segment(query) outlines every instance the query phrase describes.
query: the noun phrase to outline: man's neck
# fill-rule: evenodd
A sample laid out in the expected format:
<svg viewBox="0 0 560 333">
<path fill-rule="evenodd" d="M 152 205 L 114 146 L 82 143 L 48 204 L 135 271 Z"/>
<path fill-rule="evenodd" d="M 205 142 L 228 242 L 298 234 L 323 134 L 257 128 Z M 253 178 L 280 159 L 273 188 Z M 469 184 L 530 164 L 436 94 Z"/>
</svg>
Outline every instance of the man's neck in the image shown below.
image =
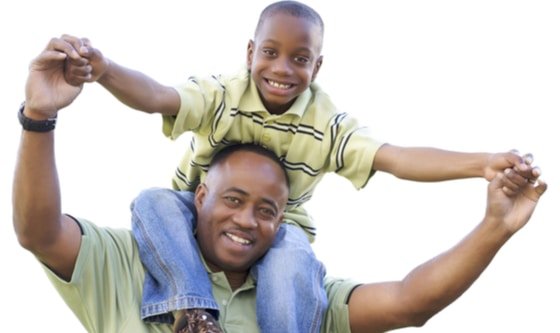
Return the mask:
<svg viewBox="0 0 560 333">
<path fill-rule="evenodd" d="M 244 284 L 247 278 L 248 274 L 248 272 L 238 273 L 240 272 L 225 272 L 224 270 L 224 273 L 232 290 L 236 290 Z"/>
</svg>

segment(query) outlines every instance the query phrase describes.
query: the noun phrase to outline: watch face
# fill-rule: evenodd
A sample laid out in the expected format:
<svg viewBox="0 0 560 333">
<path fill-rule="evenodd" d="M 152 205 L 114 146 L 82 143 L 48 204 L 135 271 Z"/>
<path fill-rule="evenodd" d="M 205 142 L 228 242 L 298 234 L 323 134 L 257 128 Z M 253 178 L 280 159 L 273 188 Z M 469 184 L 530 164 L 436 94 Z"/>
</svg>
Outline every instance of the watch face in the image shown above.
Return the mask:
<svg viewBox="0 0 560 333">
<path fill-rule="evenodd" d="M 56 118 L 50 118 L 46 120 L 34 120 L 25 116 L 23 112 L 25 107 L 24 103 L 21 104 L 18 114 L 18 119 L 24 130 L 36 132 L 46 132 L 54 130 L 56 125 Z"/>
</svg>

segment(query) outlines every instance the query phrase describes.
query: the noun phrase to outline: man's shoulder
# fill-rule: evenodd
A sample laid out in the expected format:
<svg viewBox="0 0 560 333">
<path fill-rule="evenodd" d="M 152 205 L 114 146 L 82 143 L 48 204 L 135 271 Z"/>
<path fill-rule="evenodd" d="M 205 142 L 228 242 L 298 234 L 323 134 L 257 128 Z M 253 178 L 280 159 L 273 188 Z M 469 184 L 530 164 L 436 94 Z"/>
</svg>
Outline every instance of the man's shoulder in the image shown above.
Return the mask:
<svg viewBox="0 0 560 333">
<path fill-rule="evenodd" d="M 105 248 L 105 250 L 111 250 L 123 253 L 124 252 L 136 252 L 137 246 L 131 231 L 130 229 L 105 227 L 99 226 L 83 218 L 74 218 L 79 225 L 82 231 L 83 237 L 88 239 L 88 242 L 91 247 L 99 248 Z"/>
</svg>

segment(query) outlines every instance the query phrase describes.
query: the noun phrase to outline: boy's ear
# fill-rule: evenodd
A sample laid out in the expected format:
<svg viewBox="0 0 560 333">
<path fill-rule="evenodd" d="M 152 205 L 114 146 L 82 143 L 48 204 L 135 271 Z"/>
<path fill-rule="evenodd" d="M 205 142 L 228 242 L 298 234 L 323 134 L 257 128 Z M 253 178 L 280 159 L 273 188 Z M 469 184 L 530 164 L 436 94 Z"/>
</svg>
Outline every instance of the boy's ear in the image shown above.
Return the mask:
<svg viewBox="0 0 560 333">
<path fill-rule="evenodd" d="M 312 81 L 314 81 L 321 67 L 323 60 L 323 56 L 321 55 L 317 60 L 315 64 L 315 67 L 313 71 L 312 77 Z"/>
<path fill-rule="evenodd" d="M 254 50 L 254 42 L 253 40 L 249 40 L 247 48 L 247 68 L 250 72 L 252 65 Z"/>
</svg>

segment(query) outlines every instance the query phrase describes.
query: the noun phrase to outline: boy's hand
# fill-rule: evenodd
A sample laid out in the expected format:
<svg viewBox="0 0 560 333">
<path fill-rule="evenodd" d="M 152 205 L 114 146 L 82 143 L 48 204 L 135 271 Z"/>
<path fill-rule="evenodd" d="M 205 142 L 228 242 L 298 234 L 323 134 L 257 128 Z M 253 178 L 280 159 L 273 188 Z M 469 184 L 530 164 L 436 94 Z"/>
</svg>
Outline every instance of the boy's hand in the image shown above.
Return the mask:
<svg viewBox="0 0 560 333">
<path fill-rule="evenodd" d="M 491 154 L 488 159 L 487 164 L 484 170 L 484 178 L 489 181 L 493 180 L 497 174 L 503 172 L 507 169 L 513 169 L 522 177 L 528 179 L 535 176 L 532 173 L 532 168 L 529 166 L 533 163 L 533 158 L 532 154 L 525 154 L 524 156 L 520 156 L 516 149 L 509 152 Z"/>
<path fill-rule="evenodd" d="M 108 59 L 104 57 L 102 53 L 97 49 L 93 48 L 90 41 L 86 38 L 79 38 L 68 35 L 64 35 L 60 38 L 73 46 L 80 56 L 80 59 L 67 59 L 65 66 L 65 78 L 68 83 L 77 86 L 87 82 L 94 82 L 104 75 L 108 68 L 110 63 Z"/>
</svg>

